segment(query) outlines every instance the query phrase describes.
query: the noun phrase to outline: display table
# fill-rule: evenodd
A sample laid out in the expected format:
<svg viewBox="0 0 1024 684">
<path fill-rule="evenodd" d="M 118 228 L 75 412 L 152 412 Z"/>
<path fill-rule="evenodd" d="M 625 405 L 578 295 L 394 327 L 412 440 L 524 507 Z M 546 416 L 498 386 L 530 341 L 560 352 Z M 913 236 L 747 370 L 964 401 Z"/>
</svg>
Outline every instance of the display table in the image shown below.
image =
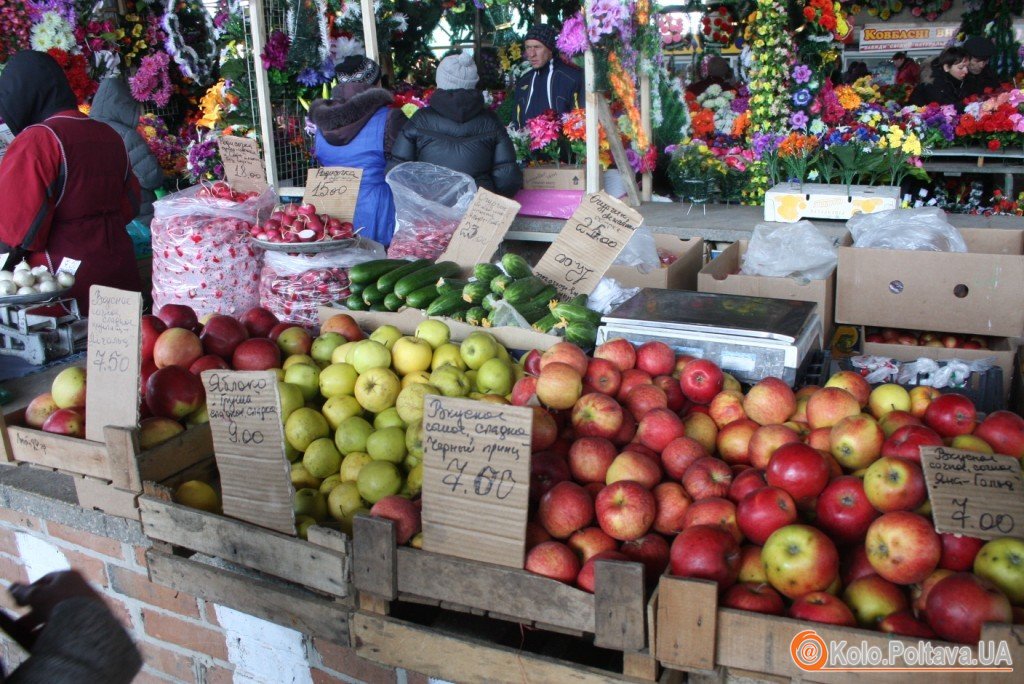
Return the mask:
<svg viewBox="0 0 1024 684">
<path fill-rule="evenodd" d="M 1024 173 L 1024 149 L 1001 149 L 994 151 L 984 147 L 972 147 L 968 148 L 954 148 L 934 150 L 927 158 L 922 160 L 926 171 L 954 175 L 966 173 L 1004 175 L 1003 190 L 1005 195 L 1011 198 L 1014 194 L 1014 186 L 1013 175 Z"/>
</svg>

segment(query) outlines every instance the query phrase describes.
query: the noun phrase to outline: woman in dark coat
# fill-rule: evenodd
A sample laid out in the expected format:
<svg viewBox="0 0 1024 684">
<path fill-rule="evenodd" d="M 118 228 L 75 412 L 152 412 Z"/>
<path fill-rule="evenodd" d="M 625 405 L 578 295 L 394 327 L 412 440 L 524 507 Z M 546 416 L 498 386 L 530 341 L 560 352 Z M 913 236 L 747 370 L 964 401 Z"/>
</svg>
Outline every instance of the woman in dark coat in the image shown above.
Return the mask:
<svg viewBox="0 0 1024 684">
<path fill-rule="evenodd" d="M 953 104 L 959 106 L 968 94 L 964 87 L 964 80 L 968 72 L 969 56 L 959 47 L 949 47 L 922 69 L 920 82 L 911 94 L 909 104 L 916 106 L 925 106 L 931 103 L 943 105 Z"/>
<path fill-rule="evenodd" d="M 516 161 L 515 150 L 505 129 L 495 114 L 486 109 L 481 92 L 476 89 L 478 74 L 472 55 L 466 52 L 447 56 L 438 67 L 436 77 L 437 89 L 431 97 L 429 107 L 417 111 L 401 131 L 392 148 L 392 165 L 409 161 L 427 162 L 465 173 L 473 178 L 478 186 L 511 198 L 522 186 L 522 173 Z"/>
</svg>

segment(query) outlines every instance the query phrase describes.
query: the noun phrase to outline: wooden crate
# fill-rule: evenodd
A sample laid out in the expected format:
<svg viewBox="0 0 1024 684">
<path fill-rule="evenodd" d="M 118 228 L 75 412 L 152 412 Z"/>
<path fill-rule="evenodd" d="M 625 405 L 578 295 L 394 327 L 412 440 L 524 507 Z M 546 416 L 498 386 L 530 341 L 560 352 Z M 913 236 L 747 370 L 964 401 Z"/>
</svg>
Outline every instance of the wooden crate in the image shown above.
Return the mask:
<svg viewBox="0 0 1024 684">
<path fill-rule="evenodd" d="M 602 561 L 595 565 L 595 594 L 518 569 L 454 557 L 396 545 L 393 524 L 387 520 L 357 515 L 354 526 L 352 585 L 360 592 L 360 608 L 387 616 L 391 601 L 423 603 L 470 614 L 519 623 L 534 628 L 578 636 L 594 634 L 594 646 L 623 652 L 624 670 L 628 676 L 650 681 L 657 677 L 657 665 L 648 646 L 654 630 L 653 603 L 645 601 L 643 567 L 637 563 Z"/>
<path fill-rule="evenodd" d="M 663 576 L 659 585 L 655 650 L 658 662 L 664 667 L 684 671 L 700 682 L 736 680 L 775 681 L 797 680 L 822 683 L 851 682 L 857 677 L 869 676 L 872 683 L 901 684 L 905 682 L 935 682 L 937 677 L 954 678 L 960 684 L 987 682 L 1006 675 L 978 672 L 964 672 L 941 674 L 934 672 L 828 672 L 800 669 L 790 653 L 797 635 L 812 629 L 825 644 L 844 641 L 848 646 L 878 648 L 887 656 L 891 642 L 900 641 L 908 648 L 915 648 L 921 641 L 857 628 L 841 627 L 718 607 L 717 585 L 713 582 Z M 985 625 L 981 640 L 1007 641 L 1015 667 L 1024 662 L 1024 626 L 1004 624 Z M 960 646 L 931 639 L 933 646 L 955 648 Z"/>
<path fill-rule="evenodd" d="M 73 476 L 80 505 L 84 508 L 101 510 L 109 514 L 132 519 L 139 519 L 137 500 L 145 481 L 162 482 L 201 463 L 214 454 L 209 424 L 191 426 L 180 434 L 144 452 L 139 446 L 137 428 L 105 427 L 105 443 L 44 432 L 24 425 L 24 409 L 4 415 L 5 449 L 3 459 L 9 463 L 25 463 L 55 470 Z"/>
</svg>

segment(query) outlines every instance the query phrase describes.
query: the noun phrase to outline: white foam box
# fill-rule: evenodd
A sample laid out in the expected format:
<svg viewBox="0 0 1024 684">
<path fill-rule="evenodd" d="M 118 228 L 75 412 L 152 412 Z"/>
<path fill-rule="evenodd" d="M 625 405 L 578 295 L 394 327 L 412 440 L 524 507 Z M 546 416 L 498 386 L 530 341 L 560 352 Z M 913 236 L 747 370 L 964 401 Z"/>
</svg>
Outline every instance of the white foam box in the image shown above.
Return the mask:
<svg viewBox="0 0 1024 684">
<path fill-rule="evenodd" d="M 898 208 L 900 201 L 900 189 L 896 186 L 870 186 L 860 185 L 796 183 L 789 182 L 778 184 L 766 192 L 764 207 L 764 217 L 765 221 L 790 223 L 812 218 L 838 220 L 846 220 L 859 213 L 868 214 Z"/>
</svg>

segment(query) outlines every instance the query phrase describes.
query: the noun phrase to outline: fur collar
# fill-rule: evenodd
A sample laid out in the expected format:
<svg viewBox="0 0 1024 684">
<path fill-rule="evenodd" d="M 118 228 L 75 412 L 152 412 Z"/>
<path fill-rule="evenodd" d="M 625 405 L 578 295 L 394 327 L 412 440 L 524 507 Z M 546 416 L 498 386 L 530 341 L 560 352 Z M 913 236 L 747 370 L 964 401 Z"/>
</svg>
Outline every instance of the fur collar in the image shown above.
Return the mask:
<svg viewBox="0 0 1024 684">
<path fill-rule="evenodd" d="M 310 117 L 331 144 L 338 145 L 345 144 L 355 136 L 369 118 L 382 107 L 392 104 L 393 96 L 387 90 L 380 88 L 372 88 L 343 101 L 331 99 L 325 100 L 321 99 L 314 101 L 310 107 Z"/>
</svg>

